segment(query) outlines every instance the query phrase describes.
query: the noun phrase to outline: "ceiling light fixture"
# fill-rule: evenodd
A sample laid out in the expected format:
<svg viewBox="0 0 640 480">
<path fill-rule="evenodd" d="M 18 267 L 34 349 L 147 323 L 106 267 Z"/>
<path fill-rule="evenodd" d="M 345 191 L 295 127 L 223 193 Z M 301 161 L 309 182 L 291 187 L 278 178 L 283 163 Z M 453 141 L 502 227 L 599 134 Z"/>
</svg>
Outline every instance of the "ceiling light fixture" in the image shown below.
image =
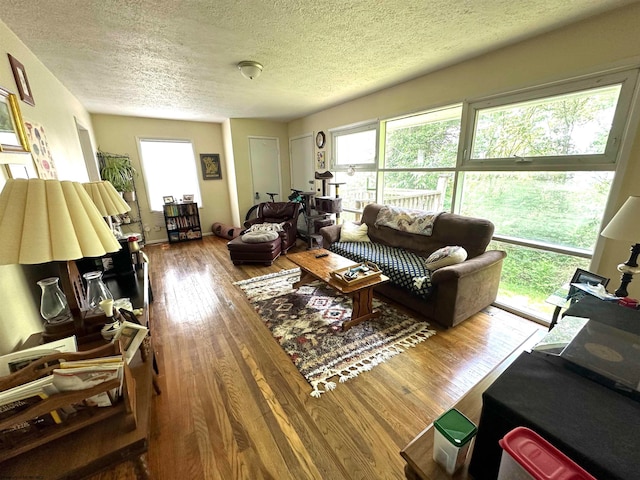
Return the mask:
<svg viewBox="0 0 640 480">
<path fill-rule="evenodd" d="M 257 78 L 261 73 L 264 67 L 260 63 L 253 61 L 242 61 L 237 64 L 238 69 L 239 69 L 244 77 L 250 80 Z"/>
</svg>

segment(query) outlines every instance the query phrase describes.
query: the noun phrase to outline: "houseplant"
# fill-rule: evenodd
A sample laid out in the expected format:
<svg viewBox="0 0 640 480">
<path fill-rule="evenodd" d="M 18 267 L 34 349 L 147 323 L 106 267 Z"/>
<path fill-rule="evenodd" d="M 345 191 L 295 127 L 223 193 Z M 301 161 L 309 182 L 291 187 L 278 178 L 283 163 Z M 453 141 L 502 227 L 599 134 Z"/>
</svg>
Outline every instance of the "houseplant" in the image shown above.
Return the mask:
<svg viewBox="0 0 640 480">
<path fill-rule="evenodd" d="M 97 154 L 100 165 L 100 174 L 102 179 L 111 183 L 117 191 L 122 192 L 125 200 L 130 201 L 135 201 L 135 188 L 134 177 L 138 174 L 131 163 L 128 155 L 122 155 L 103 152 L 99 150 Z"/>
</svg>

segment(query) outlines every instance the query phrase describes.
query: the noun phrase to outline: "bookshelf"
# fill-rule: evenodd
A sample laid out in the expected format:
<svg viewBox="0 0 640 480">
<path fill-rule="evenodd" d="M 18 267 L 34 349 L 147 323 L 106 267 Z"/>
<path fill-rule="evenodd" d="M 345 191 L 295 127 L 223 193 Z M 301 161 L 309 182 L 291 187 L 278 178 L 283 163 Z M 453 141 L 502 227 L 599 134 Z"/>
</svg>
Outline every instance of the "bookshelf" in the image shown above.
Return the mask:
<svg viewBox="0 0 640 480">
<path fill-rule="evenodd" d="M 202 238 L 202 234 L 197 203 L 172 203 L 163 205 L 163 210 L 169 243 L 173 243 L 193 240 Z"/>
</svg>

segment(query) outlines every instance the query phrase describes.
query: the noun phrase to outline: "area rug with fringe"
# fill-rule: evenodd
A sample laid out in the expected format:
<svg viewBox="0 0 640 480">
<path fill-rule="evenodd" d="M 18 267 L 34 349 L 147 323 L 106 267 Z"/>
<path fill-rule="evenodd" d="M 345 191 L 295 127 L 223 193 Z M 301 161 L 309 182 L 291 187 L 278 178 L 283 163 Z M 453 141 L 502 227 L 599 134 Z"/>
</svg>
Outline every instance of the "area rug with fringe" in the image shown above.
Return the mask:
<svg viewBox="0 0 640 480">
<path fill-rule="evenodd" d="M 318 281 L 293 289 L 292 284 L 300 279 L 300 268 L 295 268 L 234 283 L 243 291 L 277 341 L 312 387 L 312 396 L 318 397 L 326 391 L 336 389 L 336 380 L 343 382 L 353 378 L 411 347 L 426 340 L 435 333 L 426 322 L 415 319 L 378 299 L 374 299 L 374 306 L 382 311 L 382 316 L 355 326 L 342 332 L 342 322 L 351 317 L 351 299 L 338 293 L 323 282 Z"/>
</svg>

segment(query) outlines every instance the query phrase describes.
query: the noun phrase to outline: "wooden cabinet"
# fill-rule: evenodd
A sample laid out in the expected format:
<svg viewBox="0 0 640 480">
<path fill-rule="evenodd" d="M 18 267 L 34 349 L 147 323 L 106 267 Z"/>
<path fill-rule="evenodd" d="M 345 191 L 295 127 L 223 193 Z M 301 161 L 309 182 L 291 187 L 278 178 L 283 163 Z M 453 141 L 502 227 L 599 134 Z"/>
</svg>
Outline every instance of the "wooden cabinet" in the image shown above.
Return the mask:
<svg viewBox="0 0 640 480">
<path fill-rule="evenodd" d="M 165 221 L 169 242 L 172 243 L 198 239 L 202 239 L 202 234 L 197 203 L 173 203 L 164 205 L 163 209 Z"/>
</svg>

